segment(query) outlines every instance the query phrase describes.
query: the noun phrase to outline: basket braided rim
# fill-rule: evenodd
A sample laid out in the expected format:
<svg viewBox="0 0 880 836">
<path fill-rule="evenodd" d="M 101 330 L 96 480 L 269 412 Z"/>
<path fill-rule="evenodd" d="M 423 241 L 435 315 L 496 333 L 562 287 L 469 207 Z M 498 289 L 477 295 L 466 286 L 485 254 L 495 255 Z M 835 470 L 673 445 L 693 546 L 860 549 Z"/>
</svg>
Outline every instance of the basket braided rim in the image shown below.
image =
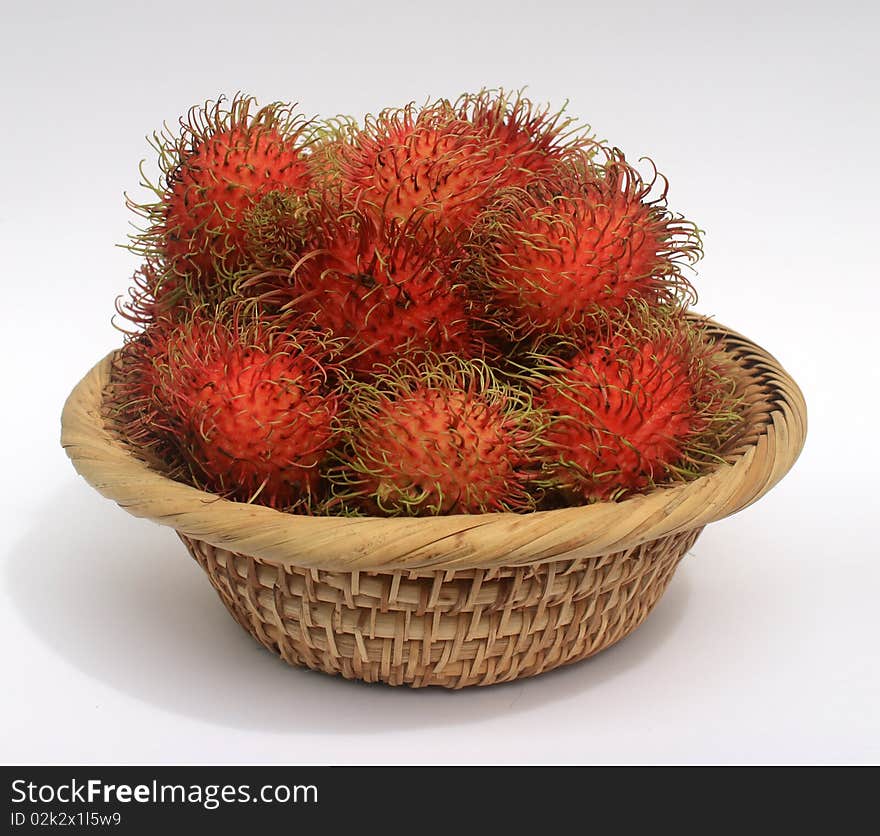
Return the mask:
<svg viewBox="0 0 880 836">
<path fill-rule="evenodd" d="M 101 402 L 115 351 L 94 366 L 71 392 L 63 409 L 61 442 L 76 469 L 93 487 L 132 514 L 172 528 L 191 538 L 271 564 L 347 572 L 413 569 L 454 570 L 543 563 L 556 560 L 592 557 L 627 549 L 655 539 L 702 526 L 734 514 L 763 496 L 791 469 L 803 446 L 806 433 L 806 409 L 802 392 L 773 356 L 738 333 L 703 317 L 695 317 L 707 323 L 707 332 L 730 361 L 747 409 L 743 425 L 724 451 L 725 462 L 700 478 L 619 501 L 524 514 L 504 513 L 407 518 L 297 516 L 262 506 L 231 501 L 171 479 L 150 468 L 117 439 L 105 425 Z"/>
</svg>

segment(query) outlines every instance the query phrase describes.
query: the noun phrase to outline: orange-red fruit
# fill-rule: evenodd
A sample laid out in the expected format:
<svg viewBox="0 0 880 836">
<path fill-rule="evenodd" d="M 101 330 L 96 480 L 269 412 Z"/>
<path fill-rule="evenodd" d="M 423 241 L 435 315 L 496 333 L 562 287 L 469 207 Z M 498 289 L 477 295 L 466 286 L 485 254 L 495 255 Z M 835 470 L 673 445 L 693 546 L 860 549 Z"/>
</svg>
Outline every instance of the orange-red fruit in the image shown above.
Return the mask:
<svg viewBox="0 0 880 836">
<path fill-rule="evenodd" d="M 318 327 L 345 341 L 344 355 L 349 369 L 360 374 L 379 364 L 387 364 L 401 354 L 414 351 L 454 352 L 467 357 L 482 350 L 469 318 L 469 304 L 465 287 L 457 281 L 449 259 L 437 246 L 413 236 L 408 227 L 351 214 L 338 219 L 328 218 L 319 236 L 315 252 L 303 260 L 291 286 L 280 291 L 292 296 L 288 304 L 292 310 L 311 315 Z"/>
<path fill-rule="evenodd" d="M 456 234 L 466 229 L 501 187 L 525 185 L 531 179 L 552 169 L 555 133 L 549 123 L 539 117 L 526 118 L 521 109 L 511 112 L 505 99 L 466 98 L 457 108 L 444 100 L 418 110 L 412 107 L 384 111 L 350 142 L 340 147 L 342 191 L 358 207 L 404 221 L 416 215 L 426 231 Z M 546 127 L 547 141 L 537 133 Z"/>
<path fill-rule="evenodd" d="M 179 156 L 176 165 L 170 173 L 157 235 L 160 248 L 178 272 L 196 275 L 208 280 L 216 270 L 230 274 L 247 267 L 251 259 L 245 227 L 248 213 L 268 192 L 301 194 L 311 185 L 311 175 L 300 145 L 300 131 L 286 128 L 271 110 L 264 109 L 252 116 L 237 100 L 228 116 L 208 114 L 206 127 L 185 129 L 184 138 L 175 152 Z"/>
<path fill-rule="evenodd" d="M 141 390 L 140 411 L 159 435 L 156 446 L 172 459 L 181 458 L 197 485 L 240 501 L 254 501 L 282 509 L 309 502 L 317 489 L 320 465 L 336 438 L 335 420 L 340 399 L 328 377 L 328 352 L 319 341 L 306 335 L 297 340 L 253 325 L 244 329 L 196 320 L 141 338 L 141 365 L 129 374 L 129 389 Z"/>
<path fill-rule="evenodd" d="M 176 424 L 170 425 L 165 402 L 161 395 L 161 370 L 167 366 L 169 339 L 181 325 L 178 316 L 187 317 L 175 311 L 155 316 L 146 321 L 143 332 L 129 334 L 125 343 L 114 359 L 112 374 L 112 392 L 107 402 L 115 425 L 121 433 L 140 453 L 158 466 L 166 465 L 176 474 L 182 462 L 175 436 Z"/>
<path fill-rule="evenodd" d="M 572 174 L 552 189 L 537 189 L 509 197 L 484 217 L 475 264 L 478 280 L 487 288 L 503 322 L 519 337 L 533 333 L 573 335 L 602 315 L 618 310 L 633 300 L 670 301 L 689 287 L 680 272 L 680 259 L 695 260 L 700 248 L 696 228 L 667 212 L 664 198 L 649 200 L 650 187 L 622 159 L 614 159 L 594 174 Z"/>
<path fill-rule="evenodd" d="M 341 474 L 336 474 L 336 482 L 345 486 L 356 507 L 373 515 L 427 515 L 526 510 L 531 502 L 525 487 L 527 470 L 533 465 L 530 449 L 531 438 L 521 407 L 499 391 L 485 391 L 434 378 L 396 386 L 396 390 L 372 394 L 370 408 L 359 415 L 359 424 L 354 428 Z"/>
<path fill-rule="evenodd" d="M 544 465 L 553 486 L 581 501 L 615 499 L 668 477 L 711 422 L 710 410 L 718 391 L 716 379 L 702 365 L 704 358 L 696 354 L 693 341 L 679 334 L 662 334 L 633 340 L 630 336 L 619 333 L 591 344 L 561 366 L 536 400 L 553 417 L 545 437 Z"/>
<path fill-rule="evenodd" d="M 498 159 L 508 161 L 502 183 L 506 187 L 525 187 L 539 179 L 552 177 L 561 161 L 578 152 L 590 152 L 594 144 L 582 131 L 571 131 L 571 120 L 564 118 L 562 112 L 551 112 L 549 108 L 538 109 L 527 99 L 519 95 L 512 96 L 502 91 L 482 91 L 476 94 L 464 94 L 455 104 L 456 111 L 461 118 L 475 126 L 493 143 Z"/>
<path fill-rule="evenodd" d="M 148 259 L 134 274 L 133 285 L 129 288 L 127 297 L 118 297 L 116 305 L 117 313 L 135 326 L 145 326 L 162 318 L 181 319 L 187 315 L 186 289 L 180 277 L 168 272 L 161 264 Z"/>
</svg>

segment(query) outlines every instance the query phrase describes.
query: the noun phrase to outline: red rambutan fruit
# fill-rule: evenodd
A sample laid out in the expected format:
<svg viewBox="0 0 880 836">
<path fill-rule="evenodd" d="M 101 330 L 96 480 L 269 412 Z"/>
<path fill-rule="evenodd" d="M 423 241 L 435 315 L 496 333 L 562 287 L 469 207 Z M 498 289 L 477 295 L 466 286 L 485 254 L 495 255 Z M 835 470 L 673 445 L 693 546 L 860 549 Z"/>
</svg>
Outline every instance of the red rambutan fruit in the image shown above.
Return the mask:
<svg viewBox="0 0 880 836">
<path fill-rule="evenodd" d="M 332 501 L 349 509 L 372 514 L 410 516 L 530 510 L 535 502 L 526 487 L 532 474 L 539 421 L 528 394 L 499 382 L 487 365 L 479 361 L 467 362 L 453 356 L 442 358 L 431 356 L 400 360 L 369 383 L 360 382 L 353 385 L 346 441 L 329 476 L 336 494 Z"/>
<path fill-rule="evenodd" d="M 648 314 L 644 307 L 638 319 L 605 327 L 567 361 L 557 360 L 545 364 L 537 404 L 547 412 L 549 424 L 543 440 L 544 487 L 557 490 L 573 501 L 615 500 L 668 479 L 693 478 L 715 461 L 723 440 L 737 419 L 734 383 L 713 358 L 714 347 L 704 339 L 700 327 L 676 312 Z"/>
<path fill-rule="evenodd" d="M 447 103 L 442 102 L 417 110 L 411 105 L 402 109 L 389 109 L 367 122 L 364 129 L 349 144 L 341 147 L 341 182 L 344 193 L 357 207 L 378 210 L 380 215 L 405 221 L 418 212 L 427 215 L 426 226 L 456 232 L 467 226 L 495 189 L 500 169 L 485 145 L 483 133 L 464 120 L 457 118 Z"/>
<path fill-rule="evenodd" d="M 255 266 L 266 269 L 288 265 L 293 262 L 312 238 L 313 209 L 311 201 L 304 195 L 288 191 L 270 191 L 265 194 L 252 206 L 243 219 L 245 249 Z"/>
<path fill-rule="evenodd" d="M 116 430 L 138 455 L 157 469 L 175 477 L 181 474 L 182 461 L 172 437 L 173 428 L 169 428 L 158 396 L 160 380 L 159 370 L 165 363 L 169 338 L 180 324 L 180 320 L 174 314 L 156 316 L 135 324 L 142 325 L 142 330 L 125 332 L 125 343 L 114 357 L 111 375 L 111 384 L 104 402 L 107 412 L 108 426 Z"/>
<path fill-rule="evenodd" d="M 591 137 L 589 126 L 575 127 L 575 119 L 564 116 L 564 110 L 554 111 L 548 106 L 539 107 L 521 94 L 512 94 L 502 90 L 483 90 L 478 93 L 463 94 L 454 104 L 454 109 L 460 118 L 472 124 L 486 136 L 493 146 L 499 162 L 504 163 L 503 187 L 523 188 L 556 174 L 561 164 L 579 156 L 589 159 L 595 151 L 596 143 Z"/>
<path fill-rule="evenodd" d="M 162 462 L 164 469 L 203 488 L 240 501 L 254 501 L 280 509 L 309 508 L 315 500 L 322 463 L 337 437 L 336 419 L 341 397 L 334 379 L 333 346 L 314 333 L 291 334 L 257 322 L 241 324 L 237 317 L 210 319 L 199 313 L 184 322 L 157 321 L 125 346 L 116 364 L 114 398 L 116 423 L 137 449 Z"/>
<path fill-rule="evenodd" d="M 325 211 L 316 236 L 315 249 L 304 256 L 293 272 L 292 280 L 283 280 L 276 294 L 277 298 L 289 297 L 284 307 L 291 312 L 309 315 L 317 327 L 344 341 L 343 356 L 351 372 L 365 373 L 378 364 L 387 364 L 406 351 L 455 352 L 467 357 L 481 353 L 482 344 L 472 325 L 466 288 L 456 280 L 451 261 L 440 246 L 414 233 L 413 224 L 401 224 L 356 213 L 338 214 L 332 207 Z"/>
<path fill-rule="evenodd" d="M 651 197 L 660 175 L 646 182 L 618 151 L 610 151 L 603 165 L 572 166 L 553 183 L 504 193 L 477 223 L 471 249 L 470 273 L 473 281 L 483 289 L 502 322 L 518 337 L 540 334 L 575 335 L 605 314 L 621 309 L 634 300 L 642 299 L 659 304 L 693 297 L 693 291 L 681 272 L 682 262 L 693 263 L 701 253 L 698 228 L 667 210 L 665 179 L 659 196 Z"/>
<path fill-rule="evenodd" d="M 250 266 L 254 259 L 248 235 L 249 215 L 269 193 L 299 196 L 312 185 L 306 149 L 309 141 L 309 124 L 288 105 L 277 103 L 257 109 L 254 98 L 238 95 L 225 107 L 222 99 L 191 110 L 182 121 L 179 136 L 166 132 L 154 135 L 152 143 L 157 152 L 164 181 L 159 187 L 146 182 L 158 197 L 157 203 L 141 205 L 129 201 L 131 207 L 145 218 L 148 225 L 141 235 L 134 237 L 133 251 L 164 259 L 174 273 L 210 283 L 216 273 L 231 275 Z"/>
<path fill-rule="evenodd" d="M 363 130 L 337 145 L 338 173 L 343 193 L 357 208 L 377 211 L 381 215 L 403 221 L 422 214 L 421 226 L 430 233 L 442 232 L 455 235 L 465 230 L 500 188 L 524 185 L 535 177 L 548 173 L 569 150 L 562 142 L 568 122 L 532 107 L 531 103 L 520 97 L 514 99 L 504 94 L 484 93 L 462 97 L 455 105 L 443 99 L 420 108 L 389 109 L 368 120 Z"/>
<path fill-rule="evenodd" d="M 184 281 L 179 277 L 169 273 L 159 261 L 147 260 L 135 273 L 127 295 L 118 297 L 116 303 L 117 314 L 137 329 L 145 327 L 149 324 L 164 317 L 176 319 L 186 316 L 190 307 Z"/>
</svg>

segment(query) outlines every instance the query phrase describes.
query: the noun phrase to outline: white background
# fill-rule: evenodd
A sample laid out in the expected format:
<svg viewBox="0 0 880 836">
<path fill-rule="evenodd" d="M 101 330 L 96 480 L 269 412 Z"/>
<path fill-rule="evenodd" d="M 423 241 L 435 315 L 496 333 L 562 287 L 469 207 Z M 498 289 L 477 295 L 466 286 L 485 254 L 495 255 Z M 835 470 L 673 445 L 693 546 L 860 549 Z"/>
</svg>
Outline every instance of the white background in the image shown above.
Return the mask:
<svg viewBox="0 0 880 836">
<path fill-rule="evenodd" d="M 17 4 L 4 12 L 0 243 L 3 395 L 0 401 L 3 667 L 0 756 L 7 763 L 129 762 L 180 763 L 655 763 L 876 762 L 880 757 L 877 522 L 880 302 L 878 295 L 877 5 L 866 2 L 611 3 L 533 2 L 199 2 Z M 755 507 L 708 528 L 649 620 L 626 641 L 590 661 L 526 682 L 454 693 L 370 687 L 287 667 L 264 651 L 234 623 L 172 532 L 129 517 L 78 479 L 58 444 L 60 407 L 72 385 L 121 338 L 110 325 L 113 301 L 126 287 L 136 260 L 115 245 L 127 236 L 123 189 L 137 194 L 137 162 L 150 154 L 143 136 L 206 98 L 242 89 L 261 98 L 298 100 L 307 114 L 352 113 L 490 86 L 524 86 L 535 100 L 563 104 L 633 158 L 649 154 L 671 181 L 670 204 L 706 229 L 706 257 L 700 266 L 698 309 L 750 336 L 775 354 L 804 388 L 810 411 L 808 446 L 792 473 Z"/>
</svg>

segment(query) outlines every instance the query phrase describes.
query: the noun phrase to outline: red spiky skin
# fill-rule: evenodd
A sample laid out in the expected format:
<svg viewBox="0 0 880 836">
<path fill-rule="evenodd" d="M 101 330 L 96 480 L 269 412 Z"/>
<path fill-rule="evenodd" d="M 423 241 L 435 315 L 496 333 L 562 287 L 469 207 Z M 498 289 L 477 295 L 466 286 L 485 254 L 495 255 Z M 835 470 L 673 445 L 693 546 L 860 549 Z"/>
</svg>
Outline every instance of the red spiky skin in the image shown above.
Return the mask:
<svg viewBox="0 0 880 836">
<path fill-rule="evenodd" d="M 335 418 L 340 405 L 339 396 L 328 381 L 328 355 L 320 342 L 302 335 L 295 343 L 258 327 L 241 331 L 212 322 L 193 320 L 182 324 L 158 323 L 125 349 L 127 360 L 120 377 L 119 399 L 130 416 L 128 436 L 142 449 L 151 446 L 169 467 L 184 466 L 192 480 L 204 488 L 241 501 L 256 501 L 279 509 L 310 503 L 319 480 L 319 466 L 336 440 Z"/>
<path fill-rule="evenodd" d="M 178 327 L 175 311 L 172 315 L 159 315 L 146 320 L 142 331 L 130 333 L 124 345 L 114 359 L 112 377 L 112 395 L 108 401 L 115 425 L 139 452 L 159 467 L 174 460 L 173 468 L 181 462 L 174 435 L 176 427 L 170 425 L 161 395 L 161 369 L 167 366 L 169 339 Z"/>
<path fill-rule="evenodd" d="M 216 269 L 230 275 L 247 266 L 250 258 L 244 224 L 247 213 L 263 196 L 272 191 L 303 193 L 311 183 L 311 175 L 305 158 L 293 140 L 274 128 L 258 125 L 240 126 L 209 135 L 196 142 L 190 152 L 183 155 L 177 168 L 170 177 L 163 225 L 159 235 L 166 256 L 180 272 L 209 278 Z"/>
<path fill-rule="evenodd" d="M 318 466 L 333 441 L 332 420 L 336 411 L 316 385 L 309 360 L 287 356 L 270 356 L 258 349 L 219 360 L 202 371 L 202 387 L 195 401 L 190 417 L 192 433 L 190 454 L 218 490 L 231 488 L 243 498 L 262 489 L 265 503 L 274 506 L 286 506 L 313 492 L 319 476 Z"/>
<path fill-rule="evenodd" d="M 550 113 L 549 108 L 537 110 L 530 101 L 520 96 L 510 97 L 503 92 L 483 91 L 476 94 L 465 94 L 456 103 L 456 110 L 460 118 L 472 124 L 492 142 L 498 160 L 505 163 L 506 170 L 503 177 L 503 186 L 522 188 L 539 180 L 552 177 L 561 162 L 578 152 L 588 151 L 592 144 L 590 140 L 581 134 L 568 138 L 563 136 L 570 123 L 559 113 Z"/>
<path fill-rule="evenodd" d="M 704 430 L 706 423 L 700 407 L 697 386 L 709 386 L 694 375 L 694 360 L 685 341 L 661 337 L 633 342 L 619 334 L 584 349 L 566 364 L 557 380 L 544 388 L 537 402 L 553 417 L 545 438 L 544 460 L 555 486 L 582 501 L 615 499 L 667 477 L 669 469 L 681 461 L 691 441 Z"/>
<path fill-rule="evenodd" d="M 357 475 L 349 478 L 358 490 L 360 507 L 369 513 L 387 515 L 411 515 L 490 512 L 518 508 L 526 503 L 521 469 L 528 462 L 523 450 L 523 431 L 505 412 L 502 403 L 490 403 L 477 393 L 423 386 L 395 397 L 384 397 L 378 403 L 373 416 L 360 426 L 354 443 Z"/>
<path fill-rule="evenodd" d="M 508 114 L 505 102 L 467 101 L 458 108 L 442 101 L 415 112 L 412 107 L 383 113 L 350 143 L 340 146 L 342 192 L 359 208 L 369 207 L 384 216 L 404 221 L 419 216 L 422 227 L 431 234 L 439 232 L 455 235 L 466 229 L 501 187 L 523 186 L 537 175 L 550 172 L 556 160 L 551 151 L 555 134 L 548 130 L 546 139 L 536 135 L 544 125 L 542 118 L 524 119 L 522 113 Z"/>
<path fill-rule="evenodd" d="M 327 219 L 315 255 L 304 260 L 288 293 L 295 295 L 289 304 L 292 309 L 313 316 L 316 326 L 347 342 L 344 353 L 349 370 L 362 375 L 377 365 L 388 365 L 401 353 L 419 351 L 452 352 L 468 358 L 481 353 L 482 345 L 471 322 L 466 288 L 455 282 L 448 258 L 435 246 L 414 236 L 394 222 L 379 223 L 368 217 L 350 216 L 342 220 Z"/>
<path fill-rule="evenodd" d="M 164 317 L 173 319 L 185 316 L 187 311 L 184 289 L 178 277 L 168 274 L 159 264 L 148 260 L 135 273 L 127 297 L 121 297 L 117 299 L 116 307 L 117 313 L 130 323 L 137 327 L 143 327 Z"/>
<path fill-rule="evenodd" d="M 636 172 L 621 160 L 614 160 L 597 176 L 563 178 L 555 190 L 538 189 L 529 194 L 520 193 L 485 218 L 489 220 L 477 259 L 478 281 L 486 287 L 502 321 L 518 337 L 534 334 L 577 335 L 599 317 L 618 311 L 634 300 L 647 300 L 653 303 L 671 301 L 690 288 L 679 272 L 679 259 L 694 259 L 700 247 L 695 227 L 668 214 L 663 199 L 652 201 L 646 199 L 651 186 L 643 183 Z"/>
</svg>

